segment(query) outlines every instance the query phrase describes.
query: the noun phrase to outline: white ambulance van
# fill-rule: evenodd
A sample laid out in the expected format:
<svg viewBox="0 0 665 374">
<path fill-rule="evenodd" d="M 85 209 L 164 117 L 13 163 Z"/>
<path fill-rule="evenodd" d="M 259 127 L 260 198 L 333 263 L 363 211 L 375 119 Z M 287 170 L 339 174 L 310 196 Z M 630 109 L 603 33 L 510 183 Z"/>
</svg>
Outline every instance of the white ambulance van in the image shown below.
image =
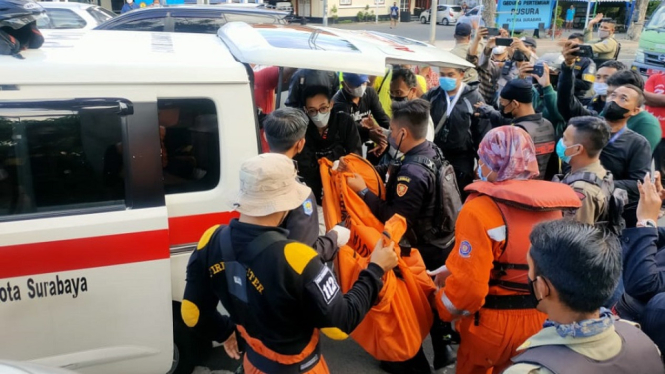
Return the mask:
<svg viewBox="0 0 665 374">
<path fill-rule="evenodd" d="M 225 24 L 217 35 L 106 31 L 62 35 L 48 41 L 42 49 L 23 52 L 24 59 L 0 55 L 0 332 L 0 359 L 16 360 L 96 374 L 187 373 L 192 371 L 192 344 L 196 343 L 180 319 L 179 306 L 184 291 L 186 262 L 201 234 L 212 225 L 227 222 L 234 216 L 228 203 L 237 183 L 240 163 L 259 152 L 259 134 L 253 100 L 253 73 L 248 64 L 280 66 L 383 75 L 386 64 L 414 61 L 440 66 L 463 67 L 471 66 L 459 58 L 421 43 L 377 34 L 293 26 Z"/>
</svg>

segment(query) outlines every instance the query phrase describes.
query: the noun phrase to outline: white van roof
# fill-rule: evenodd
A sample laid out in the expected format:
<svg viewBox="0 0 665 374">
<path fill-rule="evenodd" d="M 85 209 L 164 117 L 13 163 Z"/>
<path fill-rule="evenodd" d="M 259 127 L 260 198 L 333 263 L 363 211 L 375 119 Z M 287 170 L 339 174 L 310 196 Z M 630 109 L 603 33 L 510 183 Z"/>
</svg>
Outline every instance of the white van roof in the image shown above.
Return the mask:
<svg viewBox="0 0 665 374">
<path fill-rule="evenodd" d="M 244 82 L 248 80 L 245 68 L 237 62 L 221 41 L 214 35 L 178 33 L 160 33 L 125 31 L 75 31 L 55 30 L 51 33 L 44 31 L 45 42 L 41 49 L 23 51 L 24 60 L 9 56 L 0 56 L 0 85 L 42 84 L 159 83 L 187 83 Z"/>
</svg>

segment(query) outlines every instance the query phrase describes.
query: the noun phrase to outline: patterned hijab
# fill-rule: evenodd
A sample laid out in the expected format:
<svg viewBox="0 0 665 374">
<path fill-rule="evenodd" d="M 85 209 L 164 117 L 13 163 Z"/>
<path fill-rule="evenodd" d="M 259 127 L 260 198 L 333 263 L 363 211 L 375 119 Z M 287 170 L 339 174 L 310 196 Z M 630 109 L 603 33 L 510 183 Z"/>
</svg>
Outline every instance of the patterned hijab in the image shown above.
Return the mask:
<svg viewBox="0 0 665 374">
<path fill-rule="evenodd" d="M 487 133 L 480 144 L 478 153 L 480 160 L 488 167 L 497 174 L 497 182 L 509 180 L 526 180 L 539 176 L 539 171 L 533 141 L 526 131 L 518 127 L 508 125 L 499 127 L 491 130 Z"/>
</svg>

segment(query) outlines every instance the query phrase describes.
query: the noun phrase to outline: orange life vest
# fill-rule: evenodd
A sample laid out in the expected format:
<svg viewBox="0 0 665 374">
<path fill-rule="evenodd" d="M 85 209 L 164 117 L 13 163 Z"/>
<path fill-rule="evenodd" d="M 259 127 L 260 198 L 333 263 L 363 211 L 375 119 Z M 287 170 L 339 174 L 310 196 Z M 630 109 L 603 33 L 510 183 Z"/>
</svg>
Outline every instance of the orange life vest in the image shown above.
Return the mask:
<svg viewBox="0 0 665 374">
<path fill-rule="evenodd" d="M 424 263 L 417 249 L 412 249 L 408 255 L 402 256 L 398 247 L 397 252 L 400 256 L 397 269 L 383 275 L 384 286 L 380 293 L 378 302 L 370 311 L 365 318 L 351 334 L 355 341 L 376 359 L 390 361 L 404 361 L 416 355 L 429 331 L 433 321 L 432 308 L 429 301 L 437 288 L 427 274 Z M 347 245 L 340 248 L 336 260 L 335 270 L 343 292 L 347 292 L 358 278 L 359 273 L 368 266 L 371 253 L 375 246 L 383 237 L 382 233 L 386 233 L 393 242 L 398 243 L 406 231 L 406 220 L 397 214 L 384 224 L 376 219 L 362 199 L 346 185 L 346 178 L 356 172 L 363 177 L 369 189 L 378 196 L 385 198 L 385 188 L 380 177 L 372 166 L 366 160 L 354 155 L 344 156 L 350 172 L 341 173 L 332 169 L 332 163 L 325 159 L 320 160 L 323 189 L 323 208 L 327 229 L 343 221 L 351 231 L 351 239 Z"/>
<path fill-rule="evenodd" d="M 501 254 L 495 259 L 494 266 L 490 279 L 490 294 L 500 295 L 520 293 L 528 293 L 527 276 L 528 266 L 525 258 L 530 247 L 529 236 L 533 227 L 538 223 L 551 220 L 562 219 L 562 209 L 580 208 L 581 204 L 580 200 L 570 186 L 564 184 L 537 180 L 527 181 L 475 182 L 464 189 L 471 192 L 469 200 L 482 195 L 487 196 L 493 200 L 502 214 L 505 225 L 505 246 Z"/>
</svg>

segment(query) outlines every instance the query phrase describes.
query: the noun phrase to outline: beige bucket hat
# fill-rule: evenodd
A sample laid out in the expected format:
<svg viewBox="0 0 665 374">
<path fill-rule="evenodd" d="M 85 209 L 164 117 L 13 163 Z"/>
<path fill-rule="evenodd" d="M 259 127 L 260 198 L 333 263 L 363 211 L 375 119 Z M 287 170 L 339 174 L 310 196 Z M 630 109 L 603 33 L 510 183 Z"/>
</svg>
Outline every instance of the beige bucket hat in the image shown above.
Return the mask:
<svg viewBox="0 0 665 374">
<path fill-rule="evenodd" d="M 240 190 L 235 200 L 234 205 L 235 210 L 248 216 L 261 217 L 278 212 L 289 211 L 303 204 L 311 193 L 311 189 L 297 181 L 297 173 L 293 161 L 284 155 L 271 153 L 266 153 L 248 159 L 241 166 L 240 173 Z"/>
</svg>

